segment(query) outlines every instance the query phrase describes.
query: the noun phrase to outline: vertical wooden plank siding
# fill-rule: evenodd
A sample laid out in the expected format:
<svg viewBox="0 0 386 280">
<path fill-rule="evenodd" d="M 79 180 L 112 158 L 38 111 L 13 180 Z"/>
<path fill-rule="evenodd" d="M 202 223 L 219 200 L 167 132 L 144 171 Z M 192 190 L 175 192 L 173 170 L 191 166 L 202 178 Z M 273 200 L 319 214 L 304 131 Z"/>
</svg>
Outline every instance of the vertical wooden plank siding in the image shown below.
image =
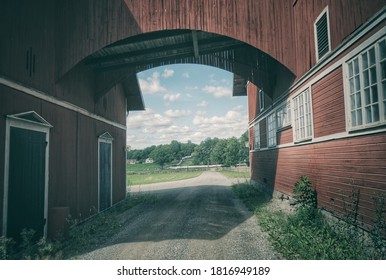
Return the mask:
<svg viewBox="0 0 386 280">
<path fill-rule="evenodd" d="M 247 89 L 248 97 L 248 108 L 249 120 L 252 120 L 257 116 L 259 108 L 258 99 L 257 87 L 253 84 L 252 83 L 248 83 Z"/>
</svg>

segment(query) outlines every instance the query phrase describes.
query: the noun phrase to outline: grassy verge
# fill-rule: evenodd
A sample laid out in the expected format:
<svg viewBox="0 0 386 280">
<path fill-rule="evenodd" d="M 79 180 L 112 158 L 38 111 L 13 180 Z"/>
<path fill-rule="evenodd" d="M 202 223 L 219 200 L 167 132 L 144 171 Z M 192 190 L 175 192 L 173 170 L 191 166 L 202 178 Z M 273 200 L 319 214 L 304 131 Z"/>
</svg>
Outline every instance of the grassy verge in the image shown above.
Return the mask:
<svg viewBox="0 0 386 280">
<path fill-rule="evenodd" d="M 155 173 L 135 174 L 128 174 L 127 179 L 127 185 L 141 185 L 155 183 L 165 182 L 169 182 L 187 179 L 197 177 L 203 172 L 199 171 L 166 171 L 162 172 Z"/>
<path fill-rule="evenodd" d="M 22 232 L 22 241 L 18 249 L 13 248 L 11 240 L 0 237 L 0 259 L 75 259 L 80 255 L 95 249 L 121 230 L 124 220 L 121 216 L 125 211 L 141 203 L 152 203 L 157 199 L 155 195 L 141 194 L 140 195 L 128 196 L 125 200 L 109 209 L 92 217 L 87 221 L 80 223 L 73 219 L 68 222 L 73 224 L 70 231 L 68 240 L 51 242 L 43 239 L 36 243 L 32 241 L 33 231 L 29 230 Z"/>
<path fill-rule="evenodd" d="M 248 171 L 231 171 L 223 170 L 218 172 L 229 178 L 233 178 L 248 179 L 250 178 L 250 172 Z"/>
<path fill-rule="evenodd" d="M 269 234 L 271 242 L 276 250 L 282 254 L 286 259 L 323 259 L 327 260 L 344 259 L 385 259 L 386 255 L 385 239 L 382 241 L 378 238 L 365 233 L 359 228 L 344 222 L 327 222 L 325 217 L 317 208 L 300 207 L 292 213 L 276 210 L 273 206 L 275 202 L 271 201 L 269 197 L 254 187 L 248 184 L 239 184 L 232 187 L 235 193 L 255 215 L 260 226 Z"/>
</svg>

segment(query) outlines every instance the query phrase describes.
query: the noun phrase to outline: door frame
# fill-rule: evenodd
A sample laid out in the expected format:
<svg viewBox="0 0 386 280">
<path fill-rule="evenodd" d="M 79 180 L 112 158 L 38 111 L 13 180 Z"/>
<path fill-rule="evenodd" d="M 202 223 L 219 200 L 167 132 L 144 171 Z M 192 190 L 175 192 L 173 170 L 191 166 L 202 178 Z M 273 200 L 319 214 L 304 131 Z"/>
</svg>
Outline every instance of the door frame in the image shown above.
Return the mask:
<svg viewBox="0 0 386 280">
<path fill-rule="evenodd" d="M 113 202 L 113 142 L 114 138 L 112 137 L 110 133 L 106 132 L 104 133 L 98 137 L 98 212 L 100 212 L 101 211 L 100 206 L 101 208 L 100 201 L 100 192 L 101 188 L 100 175 L 100 159 L 101 155 L 100 150 L 100 144 L 102 143 L 106 143 L 111 145 L 110 154 L 111 177 L 110 178 L 110 207 L 112 206 Z"/>
<path fill-rule="evenodd" d="M 38 132 L 42 132 L 46 134 L 45 166 L 45 183 L 44 190 L 45 188 L 44 199 L 44 217 L 47 221 L 48 217 L 48 196 L 49 174 L 49 140 L 50 128 L 52 128 L 52 125 L 48 123 L 45 119 L 40 116 L 34 111 L 29 111 L 23 113 L 12 115 L 7 115 L 6 118 L 5 158 L 4 177 L 4 185 L 3 208 L 3 236 L 7 236 L 8 205 L 9 177 L 10 144 L 11 131 L 11 127 L 19 128 Z M 48 237 L 47 236 L 47 223 L 46 221 L 44 228 L 44 238 Z"/>
</svg>

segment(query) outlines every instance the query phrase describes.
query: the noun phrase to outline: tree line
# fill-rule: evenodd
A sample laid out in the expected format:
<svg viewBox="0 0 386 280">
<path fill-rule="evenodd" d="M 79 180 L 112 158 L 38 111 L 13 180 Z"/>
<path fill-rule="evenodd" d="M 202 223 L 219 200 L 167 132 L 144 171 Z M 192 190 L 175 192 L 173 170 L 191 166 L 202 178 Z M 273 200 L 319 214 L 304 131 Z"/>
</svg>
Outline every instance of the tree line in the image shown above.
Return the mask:
<svg viewBox="0 0 386 280">
<path fill-rule="evenodd" d="M 208 138 L 204 140 L 199 144 L 195 144 L 190 141 L 186 143 L 181 143 L 175 140 L 171 141 L 171 143 L 156 146 L 154 145 L 141 150 L 137 149 L 127 151 L 127 159 L 135 160 L 139 163 L 144 163 L 148 157 L 152 159 L 162 167 L 166 164 L 177 164 L 185 157 L 191 157 L 192 164 L 197 165 L 207 165 L 218 164 L 228 166 L 234 166 L 240 163 L 249 163 L 249 151 L 246 145 L 248 138 L 247 131 L 239 138 L 234 137 L 225 139 L 213 138 Z"/>
</svg>

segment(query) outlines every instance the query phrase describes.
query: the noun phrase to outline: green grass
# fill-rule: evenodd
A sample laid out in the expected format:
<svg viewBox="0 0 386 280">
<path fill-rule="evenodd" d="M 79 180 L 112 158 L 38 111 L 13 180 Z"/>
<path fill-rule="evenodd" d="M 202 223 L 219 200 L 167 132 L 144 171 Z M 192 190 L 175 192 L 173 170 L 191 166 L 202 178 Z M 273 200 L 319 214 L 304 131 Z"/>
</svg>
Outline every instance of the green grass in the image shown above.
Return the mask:
<svg viewBox="0 0 386 280">
<path fill-rule="evenodd" d="M 249 179 L 250 177 L 250 172 L 248 171 L 231 171 L 223 170 L 218 172 L 229 178 L 242 178 Z"/>
<path fill-rule="evenodd" d="M 159 171 L 161 170 L 161 166 L 159 164 L 153 163 L 151 164 L 128 164 L 127 167 L 127 173 L 131 174 L 134 173 L 143 173 Z"/>
<path fill-rule="evenodd" d="M 147 184 L 165 182 L 169 182 L 187 179 L 197 177 L 203 172 L 201 171 L 166 171 L 157 173 L 133 174 L 128 174 L 127 179 L 127 185 L 143 185 Z"/>
<path fill-rule="evenodd" d="M 343 222 L 327 222 L 326 218 L 318 209 L 312 208 L 299 208 L 293 213 L 288 213 L 284 211 L 274 210 L 276 208 L 270 207 L 271 202 L 269 197 L 254 187 L 248 184 L 238 184 L 233 187 L 234 192 L 245 204 L 249 210 L 254 212 L 258 222 L 262 229 L 268 233 L 271 242 L 274 247 L 284 258 L 291 259 L 321 259 L 330 260 L 341 259 L 345 260 L 350 259 L 385 259 L 386 242 L 384 239 L 379 246 L 380 239 L 372 237 L 364 232 L 359 228 Z"/>
</svg>

